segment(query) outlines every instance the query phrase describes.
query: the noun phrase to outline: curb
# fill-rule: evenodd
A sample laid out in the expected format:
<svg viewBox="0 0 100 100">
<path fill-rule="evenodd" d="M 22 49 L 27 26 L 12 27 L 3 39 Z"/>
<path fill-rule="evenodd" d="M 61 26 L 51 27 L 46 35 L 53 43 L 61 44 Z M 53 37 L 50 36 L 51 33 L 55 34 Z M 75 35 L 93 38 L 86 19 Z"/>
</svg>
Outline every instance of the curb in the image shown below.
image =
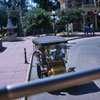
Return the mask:
<svg viewBox="0 0 100 100">
<path fill-rule="evenodd" d="M 28 70 L 26 76 L 25 82 L 28 82 L 30 79 L 32 66 L 32 62 L 34 54 L 34 51 L 32 55 L 31 55 L 28 67 Z M 20 99 L 22 100 L 27 100 L 27 97 L 23 97 L 23 98 Z"/>
<path fill-rule="evenodd" d="M 93 36 L 87 36 L 79 37 L 68 39 L 68 41 L 79 39 L 86 38 L 97 37 L 99 36 L 97 35 Z"/>
<path fill-rule="evenodd" d="M 28 82 L 30 80 L 30 76 L 32 67 L 33 56 L 35 55 L 32 54 L 30 59 L 28 69 L 25 82 Z M 33 53 L 34 53 L 34 52 L 33 51 Z"/>
<path fill-rule="evenodd" d="M 68 39 L 68 41 L 79 39 L 83 38 L 85 37 L 79 37 L 81 38 L 76 38 Z"/>
</svg>

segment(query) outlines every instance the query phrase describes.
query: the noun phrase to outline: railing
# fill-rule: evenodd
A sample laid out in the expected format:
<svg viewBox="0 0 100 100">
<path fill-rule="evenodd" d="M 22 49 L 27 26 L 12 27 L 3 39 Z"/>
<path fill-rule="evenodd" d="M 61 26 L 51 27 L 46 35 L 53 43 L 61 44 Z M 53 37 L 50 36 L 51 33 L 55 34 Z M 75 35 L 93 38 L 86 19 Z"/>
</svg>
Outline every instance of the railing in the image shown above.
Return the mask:
<svg viewBox="0 0 100 100">
<path fill-rule="evenodd" d="M 9 100 L 18 98 L 31 95 L 43 92 L 56 90 L 59 89 L 63 88 L 67 87 L 66 88 L 70 87 L 75 86 L 89 82 L 93 80 L 98 79 L 100 78 L 100 67 L 93 67 L 95 68 L 79 71 L 75 72 L 71 72 L 63 74 L 57 75 L 53 77 L 50 77 L 37 80 L 28 82 L 26 83 L 10 86 L 6 86 L 0 87 L 0 100 Z"/>
</svg>

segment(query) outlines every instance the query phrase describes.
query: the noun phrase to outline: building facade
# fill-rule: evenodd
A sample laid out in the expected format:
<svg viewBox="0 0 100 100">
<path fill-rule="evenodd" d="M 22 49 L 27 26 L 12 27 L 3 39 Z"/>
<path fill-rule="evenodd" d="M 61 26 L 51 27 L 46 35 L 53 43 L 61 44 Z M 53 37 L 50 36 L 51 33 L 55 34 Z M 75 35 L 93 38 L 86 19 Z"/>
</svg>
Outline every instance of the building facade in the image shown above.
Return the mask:
<svg viewBox="0 0 100 100">
<path fill-rule="evenodd" d="M 60 3 L 60 7 L 61 9 L 65 8 L 69 8 L 73 6 L 80 7 L 82 7 L 84 11 L 82 14 L 83 18 L 82 24 L 84 25 L 86 23 L 90 23 L 94 24 L 95 28 L 97 31 L 100 30 L 100 0 L 58 0 Z"/>
</svg>

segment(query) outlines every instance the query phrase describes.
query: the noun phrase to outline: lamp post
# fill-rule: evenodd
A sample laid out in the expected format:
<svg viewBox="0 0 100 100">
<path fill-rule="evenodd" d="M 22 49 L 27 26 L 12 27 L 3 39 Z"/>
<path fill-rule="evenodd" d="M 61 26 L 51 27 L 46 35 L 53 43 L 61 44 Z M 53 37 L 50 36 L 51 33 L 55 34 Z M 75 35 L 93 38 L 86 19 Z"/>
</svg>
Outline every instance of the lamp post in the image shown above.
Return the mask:
<svg viewBox="0 0 100 100">
<path fill-rule="evenodd" d="M 55 28 L 56 20 L 59 20 L 58 16 L 56 16 L 56 12 L 54 11 L 52 11 L 51 15 L 51 19 L 52 19 L 54 23 L 53 24 L 53 30 L 56 36 L 56 32 L 57 33 Z"/>
</svg>

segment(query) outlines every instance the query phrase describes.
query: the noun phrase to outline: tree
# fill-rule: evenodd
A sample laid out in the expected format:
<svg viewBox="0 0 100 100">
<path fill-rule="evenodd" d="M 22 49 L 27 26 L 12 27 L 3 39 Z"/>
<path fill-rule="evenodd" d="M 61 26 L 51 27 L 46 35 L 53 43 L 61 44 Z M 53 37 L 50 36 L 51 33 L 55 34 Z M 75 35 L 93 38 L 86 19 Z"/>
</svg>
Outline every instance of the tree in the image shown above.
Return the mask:
<svg viewBox="0 0 100 100">
<path fill-rule="evenodd" d="M 3 25 L 4 27 L 7 23 L 7 12 L 5 11 L 7 11 L 5 6 L 1 5 L 0 6 L 0 27 L 2 31 Z"/>
<path fill-rule="evenodd" d="M 54 6 L 55 9 L 53 10 L 56 10 L 60 8 L 60 2 L 59 4 L 58 0 L 55 0 L 55 8 Z"/>
<path fill-rule="evenodd" d="M 5 0 L 0 2 L 1 3 L 6 6 L 11 7 L 13 3 L 17 6 L 21 6 L 22 11 L 23 10 L 28 7 L 26 5 L 26 0 L 19 0 L 21 1 L 17 0 L 9 0 L 7 1 Z"/>
<path fill-rule="evenodd" d="M 38 5 L 39 3 L 40 8 L 42 8 L 49 11 L 58 9 L 59 7 L 60 9 L 60 5 L 58 1 L 56 0 L 34 0 L 34 3 L 35 1 Z"/>
<path fill-rule="evenodd" d="M 56 24 L 60 25 L 58 24 L 62 25 L 65 25 L 71 23 L 79 22 L 82 18 L 82 15 L 81 14 L 83 10 L 80 8 L 65 8 L 67 9 L 58 10 L 57 13 L 58 18 L 59 16 L 59 20 L 57 20 Z"/>
<path fill-rule="evenodd" d="M 46 29 L 51 26 L 51 21 L 50 14 L 45 10 L 41 8 L 33 8 L 33 9 L 26 13 L 26 15 L 23 21 L 23 27 L 27 29 L 28 30 L 34 31 L 33 30 L 37 31 L 38 35 L 40 33 L 41 29 Z"/>
</svg>

